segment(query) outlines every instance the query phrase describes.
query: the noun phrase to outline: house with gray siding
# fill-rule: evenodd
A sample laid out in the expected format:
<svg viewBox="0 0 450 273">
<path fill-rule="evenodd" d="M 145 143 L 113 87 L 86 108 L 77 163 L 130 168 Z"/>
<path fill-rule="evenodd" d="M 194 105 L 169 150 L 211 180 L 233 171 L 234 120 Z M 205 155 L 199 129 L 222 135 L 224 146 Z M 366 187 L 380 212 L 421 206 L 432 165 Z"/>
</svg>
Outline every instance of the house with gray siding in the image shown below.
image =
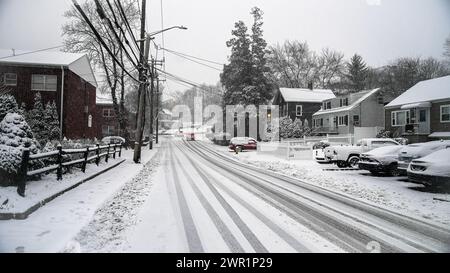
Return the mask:
<svg viewBox="0 0 450 273">
<path fill-rule="evenodd" d="M 318 111 L 321 107 L 324 100 L 328 100 L 336 97 L 335 96 L 332 90 L 316 89 L 283 88 L 279 88 L 275 96 L 273 101 L 273 105 L 278 105 L 280 109 L 279 108 L 281 118 L 285 117 L 289 117 L 293 120 L 300 119 L 304 123 L 306 120 L 311 128 L 313 114 Z"/>
<path fill-rule="evenodd" d="M 411 143 L 424 142 L 431 140 L 446 139 L 450 139 L 450 76 L 447 76 L 420 82 L 405 92 L 390 103 L 385 107 L 386 130 L 391 131 L 394 137 L 406 137 Z"/>
<path fill-rule="evenodd" d="M 340 95 L 335 98 L 329 99 L 324 101 L 320 110 L 313 114 L 313 132 L 317 135 L 324 135 L 328 134 L 335 135 L 341 135 L 354 134 L 356 127 L 374 127 L 384 127 L 384 98 L 380 93 L 380 89 L 374 89 L 344 95 Z"/>
</svg>

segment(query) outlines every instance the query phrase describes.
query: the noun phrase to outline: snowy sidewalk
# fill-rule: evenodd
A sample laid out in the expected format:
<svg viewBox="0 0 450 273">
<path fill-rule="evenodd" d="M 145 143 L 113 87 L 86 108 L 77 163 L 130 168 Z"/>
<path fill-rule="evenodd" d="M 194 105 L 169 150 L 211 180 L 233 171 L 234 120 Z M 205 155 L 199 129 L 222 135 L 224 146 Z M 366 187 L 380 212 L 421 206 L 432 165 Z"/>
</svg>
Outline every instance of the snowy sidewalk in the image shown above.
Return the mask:
<svg viewBox="0 0 450 273">
<path fill-rule="evenodd" d="M 0 221 L 0 252 L 57 252 L 63 250 L 68 242 L 86 225 L 89 223 L 96 210 L 100 207 L 143 169 L 145 164 L 134 164 L 132 160 L 133 152 L 131 149 L 123 153 L 122 158 L 128 159 L 119 166 L 68 192 L 60 196 L 35 212 L 25 220 L 14 220 Z M 143 149 L 143 158 L 142 162 L 147 163 L 157 154 L 158 149 L 151 151 L 147 149 Z"/>
<path fill-rule="evenodd" d="M 363 201 L 407 215 L 427 221 L 448 225 L 450 224 L 450 194 L 430 192 L 421 185 L 412 183 L 406 181 L 406 177 L 376 177 L 365 171 L 327 171 L 327 169 L 335 169 L 336 165 L 324 164 L 319 164 L 312 160 L 300 160 L 290 161 L 281 159 L 278 157 L 251 151 L 241 153 L 238 155 L 229 151 L 227 147 L 222 147 L 206 142 L 201 143 L 233 159 L 238 160 L 244 163 L 297 178 L 303 181 L 326 189 L 345 194 Z"/>
</svg>

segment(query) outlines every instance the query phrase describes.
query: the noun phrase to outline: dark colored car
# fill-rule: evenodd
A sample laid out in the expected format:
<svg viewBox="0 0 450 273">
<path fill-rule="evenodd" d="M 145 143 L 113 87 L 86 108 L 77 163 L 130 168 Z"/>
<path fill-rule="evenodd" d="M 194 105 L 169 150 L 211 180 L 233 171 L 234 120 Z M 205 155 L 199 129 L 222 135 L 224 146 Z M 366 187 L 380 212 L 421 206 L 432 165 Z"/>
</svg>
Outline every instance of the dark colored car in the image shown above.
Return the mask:
<svg viewBox="0 0 450 273">
<path fill-rule="evenodd" d="M 229 146 L 229 149 L 233 151 L 236 151 L 236 148 L 239 147 L 242 151 L 247 150 L 257 150 L 257 142 L 255 139 L 246 137 L 239 137 L 231 139 Z"/>
</svg>

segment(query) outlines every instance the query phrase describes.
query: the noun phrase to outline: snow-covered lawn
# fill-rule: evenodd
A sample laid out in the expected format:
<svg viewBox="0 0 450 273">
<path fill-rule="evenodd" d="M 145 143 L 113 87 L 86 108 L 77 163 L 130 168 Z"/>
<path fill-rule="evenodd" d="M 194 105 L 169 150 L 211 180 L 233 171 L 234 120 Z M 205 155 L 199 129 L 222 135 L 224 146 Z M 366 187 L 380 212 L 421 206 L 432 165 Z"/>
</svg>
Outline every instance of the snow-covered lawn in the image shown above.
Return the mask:
<svg viewBox="0 0 450 273">
<path fill-rule="evenodd" d="M 407 182 L 406 177 L 374 177 L 369 172 L 363 171 L 330 171 L 326 169 L 336 169 L 336 165 L 326 164 L 319 164 L 312 160 L 300 160 L 292 161 L 284 160 L 274 156 L 251 151 L 241 153 L 238 155 L 229 151 L 227 147 L 221 147 L 205 142 L 205 144 L 228 156 L 241 162 L 294 177 L 306 182 L 331 190 L 346 194 L 364 201 L 407 215 L 422 219 L 428 221 L 449 225 L 450 223 L 450 193 L 440 193 L 431 192 L 421 185 Z"/>
<path fill-rule="evenodd" d="M 58 252 L 69 247 L 66 243 L 71 241 L 78 232 L 91 221 L 96 210 L 101 207 L 131 180 L 143 169 L 145 164 L 134 164 L 132 160 L 133 154 L 132 150 L 124 152 L 122 156 L 126 161 L 119 166 L 68 192 L 62 195 L 30 215 L 28 219 L 24 220 L 14 220 L 0 221 L 0 252 Z M 151 151 L 147 149 L 143 149 L 142 162 L 147 163 L 156 155 L 158 149 Z"/>
</svg>

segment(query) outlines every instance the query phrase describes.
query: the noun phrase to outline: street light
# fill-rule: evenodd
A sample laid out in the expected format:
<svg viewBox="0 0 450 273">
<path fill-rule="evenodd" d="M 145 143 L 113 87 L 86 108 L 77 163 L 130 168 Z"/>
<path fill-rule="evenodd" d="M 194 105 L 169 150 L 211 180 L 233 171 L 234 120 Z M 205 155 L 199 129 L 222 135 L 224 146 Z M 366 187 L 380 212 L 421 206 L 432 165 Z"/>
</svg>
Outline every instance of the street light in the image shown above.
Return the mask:
<svg viewBox="0 0 450 273">
<path fill-rule="evenodd" d="M 174 26 L 169 28 L 168 28 L 158 31 L 152 33 L 148 33 L 149 36 L 154 36 L 156 35 L 172 29 L 176 29 L 187 30 L 188 28 L 184 26 Z"/>
</svg>

